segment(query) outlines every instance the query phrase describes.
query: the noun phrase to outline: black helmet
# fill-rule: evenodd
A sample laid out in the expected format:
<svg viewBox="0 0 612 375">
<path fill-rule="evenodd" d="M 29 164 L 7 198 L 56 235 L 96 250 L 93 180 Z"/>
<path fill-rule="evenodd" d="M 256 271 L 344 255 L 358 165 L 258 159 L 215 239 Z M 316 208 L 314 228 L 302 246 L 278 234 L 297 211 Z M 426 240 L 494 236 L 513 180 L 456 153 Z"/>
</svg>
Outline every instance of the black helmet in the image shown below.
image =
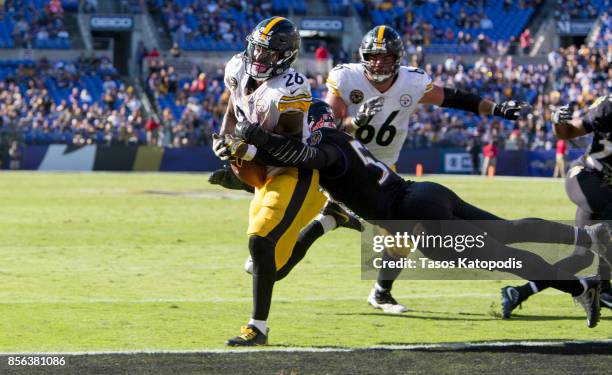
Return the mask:
<svg viewBox="0 0 612 375">
<path fill-rule="evenodd" d="M 314 99 L 311 104 L 309 108 L 308 115 L 308 125 L 311 132 L 313 132 L 317 130 L 325 127 L 330 128 L 336 128 L 335 121 L 333 112 L 330 106 L 325 102 L 319 99 Z"/>
<path fill-rule="evenodd" d="M 404 49 L 402 39 L 395 29 L 389 26 L 382 25 L 375 27 L 366 33 L 362 40 L 359 51 L 361 62 L 369 79 L 375 82 L 380 83 L 385 81 L 393 77 L 399 72 L 399 68 L 404 54 Z M 393 54 L 395 57 L 393 64 L 385 67 L 383 72 L 374 72 L 369 59 L 371 54 Z"/>
<path fill-rule="evenodd" d="M 279 75 L 286 71 L 296 59 L 300 45 L 300 37 L 296 28 L 292 22 L 285 18 L 281 17 L 273 17 L 260 22 L 247 37 L 247 48 L 243 55 L 246 73 L 253 78 L 257 80 L 265 80 L 277 75 Z"/>
</svg>

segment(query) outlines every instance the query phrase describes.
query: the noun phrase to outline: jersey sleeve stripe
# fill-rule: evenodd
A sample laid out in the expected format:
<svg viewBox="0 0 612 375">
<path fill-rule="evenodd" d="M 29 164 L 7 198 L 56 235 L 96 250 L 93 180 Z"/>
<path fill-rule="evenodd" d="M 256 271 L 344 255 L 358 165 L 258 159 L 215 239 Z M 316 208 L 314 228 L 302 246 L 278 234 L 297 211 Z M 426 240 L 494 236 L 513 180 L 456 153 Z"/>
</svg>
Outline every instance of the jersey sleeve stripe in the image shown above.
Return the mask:
<svg viewBox="0 0 612 375">
<path fill-rule="evenodd" d="M 311 100 L 299 100 L 301 101 L 285 102 L 280 102 L 278 105 L 278 109 L 280 112 L 293 111 L 307 112 L 311 104 Z"/>
<path fill-rule="evenodd" d="M 426 93 L 430 92 L 433 88 L 433 83 L 428 83 L 430 84 L 426 85 L 425 89 L 425 93 Z"/>
<path fill-rule="evenodd" d="M 282 96 L 279 101 L 282 102 L 290 102 L 300 100 L 308 100 L 312 99 L 312 96 L 309 94 L 300 94 L 302 95 L 292 96 Z"/>
<path fill-rule="evenodd" d="M 336 82 L 330 79 L 327 79 L 326 82 L 327 85 L 334 89 L 338 90 L 338 86 Z"/>
</svg>

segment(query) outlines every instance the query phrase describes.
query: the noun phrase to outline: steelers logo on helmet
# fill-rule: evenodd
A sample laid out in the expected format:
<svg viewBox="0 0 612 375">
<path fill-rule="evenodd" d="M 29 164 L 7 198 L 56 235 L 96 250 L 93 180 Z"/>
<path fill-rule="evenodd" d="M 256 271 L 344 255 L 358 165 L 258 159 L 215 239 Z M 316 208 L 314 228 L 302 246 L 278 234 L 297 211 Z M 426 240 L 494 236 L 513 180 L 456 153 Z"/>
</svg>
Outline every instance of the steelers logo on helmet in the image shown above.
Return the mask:
<svg viewBox="0 0 612 375">
<path fill-rule="evenodd" d="M 312 103 L 309 108 L 308 115 L 308 123 L 310 131 L 314 133 L 316 131 L 320 129 L 325 127 L 330 128 L 335 128 L 335 119 L 331 107 L 325 102 L 316 98 Z"/>
<path fill-rule="evenodd" d="M 360 59 L 368 79 L 376 83 L 382 83 L 395 77 L 398 73 L 404 54 L 404 50 L 403 43 L 400 36 L 392 27 L 384 25 L 380 25 L 367 32 L 363 38 L 359 49 Z"/>
<path fill-rule="evenodd" d="M 300 37 L 296 28 L 292 22 L 285 18 L 281 17 L 273 17 L 260 22 L 249 35 L 247 38 L 247 49 L 244 51 L 243 58 L 246 73 L 251 77 L 259 81 L 263 81 L 283 73 L 290 67 L 297 57 L 300 45 Z"/>
</svg>

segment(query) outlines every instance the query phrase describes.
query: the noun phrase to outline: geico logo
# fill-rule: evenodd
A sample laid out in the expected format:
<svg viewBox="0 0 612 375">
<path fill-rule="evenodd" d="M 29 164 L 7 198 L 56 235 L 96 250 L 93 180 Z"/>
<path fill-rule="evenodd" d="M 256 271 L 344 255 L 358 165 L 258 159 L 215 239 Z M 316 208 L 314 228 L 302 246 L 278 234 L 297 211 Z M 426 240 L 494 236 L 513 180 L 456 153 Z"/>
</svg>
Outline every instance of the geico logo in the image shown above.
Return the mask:
<svg viewBox="0 0 612 375">
<path fill-rule="evenodd" d="M 302 29 L 319 30 L 342 30 L 343 25 L 341 20 L 304 20 L 302 23 Z"/>
<path fill-rule="evenodd" d="M 133 24 L 133 20 L 130 18 L 121 18 L 117 17 L 111 18 L 107 18 L 93 17 L 90 22 L 92 27 L 101 28 L 131 28 Z"/>
</svg>

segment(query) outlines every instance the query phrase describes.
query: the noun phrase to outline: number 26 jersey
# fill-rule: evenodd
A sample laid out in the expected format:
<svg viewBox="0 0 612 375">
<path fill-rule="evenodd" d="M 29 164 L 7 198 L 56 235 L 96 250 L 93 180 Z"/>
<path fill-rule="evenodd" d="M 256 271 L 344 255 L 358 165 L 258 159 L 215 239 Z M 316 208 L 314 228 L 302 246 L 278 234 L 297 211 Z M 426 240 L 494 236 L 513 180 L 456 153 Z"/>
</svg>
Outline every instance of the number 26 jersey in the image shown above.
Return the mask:
<svg viewBox="0 0 612 375">
<path fill-rule="evenodd" d="M 366 77 L 363 66 L 359 63 L 338 65 L 330 71 L 326 84 L 331 93 L 343 99 L 347 107 L 347 116 L 354 117 L 363 103 L 369 99 L 381 95 L 384 99 L 383 109 L 369 119 L 367 125 L 362 126 L 355 131 L 355 137 L 378 159 L 388 165 L 392 165 L 396 163 L 407 135 L 410 117 L 417 108 L 418 103 L 427 92 L 431 91 L 433 87 L 431 78 L 422 70 L 410 67 L 401 66 L 396 80 L 386 92 L 382 93 L 375 88 Z"/>
</svg>

